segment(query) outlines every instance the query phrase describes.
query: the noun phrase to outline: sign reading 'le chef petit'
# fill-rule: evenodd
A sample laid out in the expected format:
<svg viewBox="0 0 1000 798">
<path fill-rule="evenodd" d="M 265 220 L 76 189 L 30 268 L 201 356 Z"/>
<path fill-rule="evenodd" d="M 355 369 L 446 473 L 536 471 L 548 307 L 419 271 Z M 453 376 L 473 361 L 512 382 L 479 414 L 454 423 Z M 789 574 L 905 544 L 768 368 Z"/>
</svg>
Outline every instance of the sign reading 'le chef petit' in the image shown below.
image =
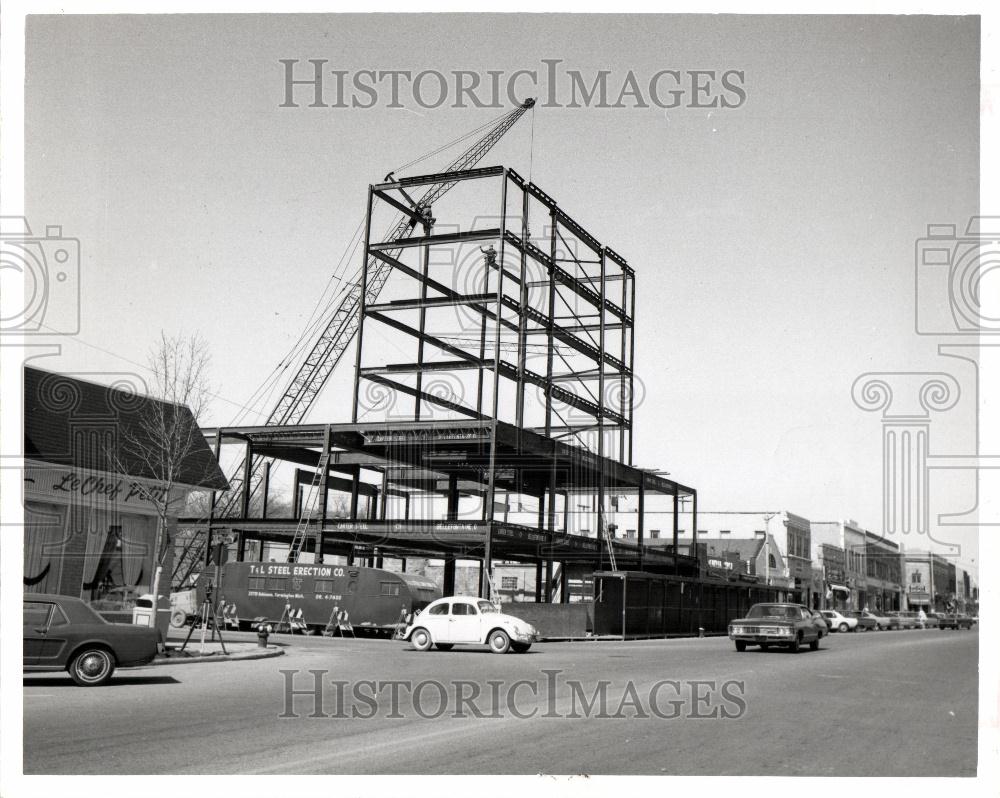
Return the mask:
<svg viewBox="0 0 1000 798">
<path fill-rule="evenodd" d="M 135 480 L 114 476 L 66 470 L 35 468 L 28 468 L 25 478 L 26 489 L 34 493 L 71 498 L 86 498 L 126 504 L 147 505 L 165 500 L 167 493 L 166 489 L 160 486 L 139 483 Z"/>
</svg>

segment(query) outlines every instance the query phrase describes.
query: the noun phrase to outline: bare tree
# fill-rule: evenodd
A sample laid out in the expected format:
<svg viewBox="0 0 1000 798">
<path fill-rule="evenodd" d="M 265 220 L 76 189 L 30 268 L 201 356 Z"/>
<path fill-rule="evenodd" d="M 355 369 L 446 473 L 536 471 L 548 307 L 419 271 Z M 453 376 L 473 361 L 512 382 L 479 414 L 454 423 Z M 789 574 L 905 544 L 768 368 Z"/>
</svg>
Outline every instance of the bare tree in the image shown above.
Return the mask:
<svg viewBox="0 0 1000 798">
<path fill-rule="evenodd" d="M 171 337 L 162 332 L 160 338 L 149 354 L 148 365 L 151 375 L 149 399 L 140 403 L 138 412 L 119 427 L 120 445 L 112 456 L 119 473 L 147 476 L 154 485 L 134 484 L 137 491 L 155 507 L 158 519 L 154 540 L 153 608 L 155 617 L 164 562 L 173 544 L 169 519 L 177 514 L 186 499 L 186 492 L 175 490 L 181 484 L 190 485 L 209 478 L 215 467 L 214 459 L 194 456 L 206 446 L 198 423 L 212 394 L 207 375 L 210 359 L 205 341 L 197 335 Z"/>
</svg>

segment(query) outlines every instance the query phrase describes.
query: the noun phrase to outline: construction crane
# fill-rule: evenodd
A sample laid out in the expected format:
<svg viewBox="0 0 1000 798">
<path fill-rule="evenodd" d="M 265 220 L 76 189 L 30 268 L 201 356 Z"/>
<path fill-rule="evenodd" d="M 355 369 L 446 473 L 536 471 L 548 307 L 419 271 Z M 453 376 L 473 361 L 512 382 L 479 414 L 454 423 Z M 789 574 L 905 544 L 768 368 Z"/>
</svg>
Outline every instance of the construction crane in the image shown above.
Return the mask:
<svg viewBox="0 0 1000 798">
<path fill-rule="evenodd" d="M 292 377 L 282 395 L 264 423 L 265 427 L 299 424 L 309 411 L 356 334 L 359 323 L 359 311 L 362 289 L 359 269 L 357 277 L 351 282 L 338 305 L 334 308 L 316 341 Z M 478 140 L 445 168 L 441 174 L 466 170 L 478 163 L 535 103 L 535 99 L 529 99 L 499 119 Z M 217 502 L 215 514 L 220 517 L 232 516 L 241 501 L 245 478 L 249 477 L 251 498 L 260 490 L 264 457 L 254 456 L 247 470 L 245 461 L 241 461 L 229 478 L 230 490 Z M 195 535 L 180 557 L 174 570 L 174 584 L 183 584 L 200 563 L 206 542 L 200 535 Z M 373 256 L 367 263 L 368 277 L 365 301 L 370 304 L 375 301 L 389 277 L 392 267 Z M 436 183 L 413 203 L 417 215 L 430 220 L 431 206 L 455 185 L 455 181 Z M 394 241 L 407 237 L 418 222 L 411 214 L 400 214 L 384 241 Z M 398 258 L 398 250 L 387 253 Z M 393 180 L 391 172 L 386 178 L 386 182 Z"/>
</svg>

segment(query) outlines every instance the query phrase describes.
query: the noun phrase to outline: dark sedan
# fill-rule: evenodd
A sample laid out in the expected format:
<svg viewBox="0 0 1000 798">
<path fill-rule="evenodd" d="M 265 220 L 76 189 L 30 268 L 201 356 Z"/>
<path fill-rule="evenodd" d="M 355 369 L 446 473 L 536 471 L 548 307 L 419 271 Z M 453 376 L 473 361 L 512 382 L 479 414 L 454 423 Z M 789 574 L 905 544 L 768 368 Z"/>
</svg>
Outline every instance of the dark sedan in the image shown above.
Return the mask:
<svg viewBox="0 0 1000 798">
<path fill-rule="evenodd" d="M 83 601 L 74 597 L 40 594 L 25 594 L 23 598 L 23 665 L 25 671 L 67 671 L 79 686 L 93 686 L 105 684 L 111 677 L 116 667 L 140 666 L 148 663 L 156 656 L 162 641 L 158 630 L 145 626 L 109 623 Z"/>
<path fill-rule="evenodd" d="M 786 647 L 795 652 L 799 651 L 802 643 L 808 643 L 811 650 L 818 650 L 822 632 L 808 608 L 795 604 L 768 603 L 752 605 L 745 618 L 737 619 L 731 622 L 728 627 L 729 637 L 733 640 L 737 651 L 742 652 L 746 650 L 747 645 L 758 645 L 763 651 L 773 645 Z"/>
</svg>

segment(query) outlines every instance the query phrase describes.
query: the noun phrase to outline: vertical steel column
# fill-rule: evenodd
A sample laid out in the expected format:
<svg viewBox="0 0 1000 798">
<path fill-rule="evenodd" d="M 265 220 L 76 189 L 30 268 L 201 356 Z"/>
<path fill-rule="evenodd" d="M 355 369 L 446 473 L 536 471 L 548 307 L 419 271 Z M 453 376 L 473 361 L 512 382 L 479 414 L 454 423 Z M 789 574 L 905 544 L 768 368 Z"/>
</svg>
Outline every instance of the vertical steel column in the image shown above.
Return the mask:
<svg viewBox="0 0 1000 798">
<path fill-rule="evenodd" d="M 622 591 L 622 611 L 621 616 L 622 624 L 621 639 L 626 641 L 627 615 L 627 576 L 623 574 L 621 577 Z"/>
<path fill-rule="evenodd" d="M 520 272 L 521 288 L 519 298 L 518 359 L 517 367 L 516 426 L 520 432 L 524 425 L 525 385 L 527 338 L 527 309 L 530 299 L 526 269 L 527 261 L 526 247 L 528 242 L 529 231 L 528 227 L 529 195 L 522 185 L 522 224 L 521 235 L 522 245 L 520 249 Z M 498 305 L 498 314 L 502 311 Z"/>
<path fill-rule="evenodd" d="M 426 326 L 426 307 L 422 305 L 418 313 L 418 325 L 419 333 L 417 347 L 416 393 L 414 399 L 414 420 L 419 421 L 421 417 L 422 403 L 421 397 L 423 378 L 424 337 Z M 426 301 L 428 294 L 429 262 L 429 245 L 426 244 L 420 247 L 422 264 L 421 269 L 422 276 L 420 294 L 421 302 Z M 429 223 L 423 223 L 425 236 L 429 236 L 431 231 Z"/>
<path fill-rule="evenodd" d="M 319 523 L 315 540 L 315 550 L 314 561 L 319 564 L 324 564 L 325 531 L 328 509 L 328 489 L 327 480 L 329 472 L 329 456 L 332 445 L 332 430 L 330 425 L 324 425 L 323 452 L 321 456 L 321 461 L 325 460 L 327 464 L 320 483 L 320 506 Z"/>
<path fill-rule="evenodd" d="M 484 378 L 485 370 L 484 366 L 486 349 L 487 319 L 487 313 L 483 312 L 480 316 L 480 340 L 477 390 L 477 413 L 482 414 L 484 393 Z M 485 294 L 489 293 L 490 270 L 489 256 L 483 255 L 483 284 L 480 293 Z"/>
<path fill-rule="evenodd" d="M 273 462 L 269 460 L 264 463 L 264 473 L 262 483 L 262 495 L 261 518 L 266 520 L 268 504 L 270 475 L 272 463 Z"/>
<path fill-rule="evenodd" d="M 627 356 L 627 324 L 623 317 L 620 326 L 620 342 L 621 346 L 620 357 L 624 369 L 631 371 L 631 365 Z M 619 411 L 623 419 L 627 420 L 628 416 L 625 411 L 625 398 L 627 387 L 625 370 L 619 373 L 619 392 L 620 400 Z M 627 288 L 627 272 L 624 266 L 618 265 L 621 270 L 622 291 L 621 304 L 622 315 L 628 317 Z M 623 423 L 619 430 L 619 462 L 625 462 L 626 451 L 625 442 L 627 426 Z"/>
<path fill-rule="evenodd" d="M 251 484 L 252 460 L 253 454 L 252 443 L 250 439 L 247 439 L 245 445 L 243 477 L 241 497 L 241 517 L 245 518 L 249 517 L 250 492 Z"/>
<path fill-rule="evenodd" d="M 638 567 L 641 572 L 644 566 L 644 523 L 645 501 L 645 490 L 644 485 L 640 484 L 638 494 L 638 521 L 637 525 L 638 529 Z"/>
<path fill-rule="evenodd" d="M 693 489 L 690 494 L 692 499 L 692 537 L 696 544 L 697 544 L 697 492 Z M 701 567 L 698 546 L 695 545 L 693 554 L 696 560 L 696 567 L 700 574 L 700 569 Z"/>
<path fill-rule="evenodd" d="M 354 521 L 358 520 L 357 515 L 359 499 L 360 466 L 355 465 L 352 471 L 352 483 L 350 505 L 350 520 Z"/>
<path fill-rule="evenodd" d="M 205 532 L 205 548 L 204 565 L 207 567 L 210 563 L 213 527 L 214 517 L 218 499 L 218 491 L 212 491 L 209 509 L 208 522 Z M 221 454 L 221 444 L 222 436 L 221 429 L 217 429 L 215 439 L 215 457 L 217 463 Z"/>
<path fill-rule="evenodd" d="M 368 264 L 370 255 L 371 222 L 373 198 L 373 186 L 369 184 L 365 228 L 365 242 L 361 274 L 362 288 L 359 299 L 357 337 L 352 415 L 352 423 L 358 423 L 360 380 L 360 373 L 362 358 L 364 319 L 366 314 L 367 295 Z"/>
<path fill-rule="evenodd" d="M 543 583 L 544 577 L 543 562 L 540 558 L 536 562 L 536 575 L 535 598 L 535 603 L 541 603 L 543 594 Z"/>
<path fill-rule="evenodd" d="M 446 557 L 444 561 L 442 594 L 445 596 L 450 596 L 455 594 L 456 561 L 454 557 Z"/>
<path fill-rule="evenodd" d="M 382 470 L 382 482 L 380 502 L 380 519 L 384 521 L 387 517 L 388 491 L 388 468 Z"/>
<path fill-rule="evenodd" d="M 626 275 L 631 283 L 631 308 L 629 328 L 629 357 L 628 364 L 629 370 L 628 413 L 627 417 L 629 425 L 628 444 L 628 458 L 627 463 L 631 466 L 633 462 L 634 424 L 634 390 L 635 324 L 636 304 L 635 277 Z"/>
<path fill-rule="evenodd" d="M 301 492 L 302 494 L 301 487 L 300 470 L 296 468 L 293 484 L 293 495 L 292 499 L 293 503 L 292 512 L 293 517 L 297 519 L 301 516 L 301 507 L 302 501 Z"/>
<path fill-rule="evenodd" d="M 606 537 L 610 559 L 614 546 L 611 531 L 607 529 L 604 512 L 605 492 L 605 467 L 604 454 L 605 450 L 604 425 L 605 364 L 604 360 L 605 348 L 605 310 L 604 305 L 606 293 L 606 264 L 605 255 L 603 248 L 600 253 L 600 295 L 599 318 L 598 402 L 597 421 L 598 447 L 598 506 L 597 531 L 598 539 Z"/>
<path fill-rule="evenodd" d="M 507 201 L 507 189 L 509 178 L 509 169 L 505 169 L 501 193 L 500 226 L 500 246 L 497 258 L 496 320 L 494 342 L 493 388 L 492 400 L 487 502 L 489 508 L 484 545 L 484 569 L 480 587 L 480 595 L 485 598 L 491 598 L 489 579 L 492 568 L 492 539 L 496 485 L 496 452 L 499 405 L 501 325 L 503 310 L 504 263 Z"/>
<path fill-rule="evenodd" d="M 552 386 L 554 362 L 555 290 L 555 266 L 557 247 L 557 216 L 554 208 L 550 208 L 550 263 L 548 268 L 549 278 L 548 310 L 547 323 L 547 343 L 546 386 L 545 435 L 550 437 L 552 422 Z"/>
<path fill-rule="evenodd" d="M 678 489 L 675 485 L 673 496 L 673 517 L 672 528 L 674 576 L 678 574 L 678 557 L 679 553 L 678 548 L 679 527 L 678 506 Z M 695 547 L 697 547 L 697 530 L 693 530 L 693 538 L 695 542 Z"/>
</svg>

